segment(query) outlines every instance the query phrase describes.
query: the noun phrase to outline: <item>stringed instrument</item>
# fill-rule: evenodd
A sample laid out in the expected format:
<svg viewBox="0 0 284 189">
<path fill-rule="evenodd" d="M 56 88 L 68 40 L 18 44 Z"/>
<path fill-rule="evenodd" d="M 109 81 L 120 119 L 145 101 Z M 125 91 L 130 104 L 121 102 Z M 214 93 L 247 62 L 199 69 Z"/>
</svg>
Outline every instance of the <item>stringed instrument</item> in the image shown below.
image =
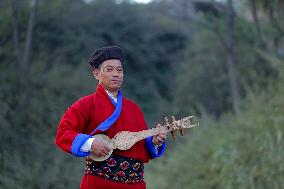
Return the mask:
<svg viewBox="0 0 284 189">
<path fill-rule="evenodd" d="M 184 129 L 186 129 L 194 127 L 198 125 L 192 125 L 191 123 L 191 119 L 195 116 L 190 116 L 183 118 L 179 120 L 175 120 L 175 116 L 172 116 L 172 123 L 169 122 L 167 117 L 165 117 L 165 120 L 166 124 L 162 126 L 160 124 L 156 127 L 151 129 L 139 131 L 139 132 L 122 131 L 117 133 L 113 138 L 109 138 L 109 137 L 103 134 L 98 134 L 93 137 L 98 138 L 99 138 L 103 140 L 111 149 L 108 155 L 104 156 L 96 156 L 93 154 L 89 155 L 89 159 L 90 158 L 95 161 L 103 161 L 109 158 L 115 149 L 122 150 L 127 150 L 129 149 L 135 144 L 139 141 L 149 137 L 152 136 L 156 135 L 162 132 L 166 133 L 170 132 L 173 138 L 175 137 L 175 130 L 179 130 L 181 135 L 184 135 Z"/>
</svg>

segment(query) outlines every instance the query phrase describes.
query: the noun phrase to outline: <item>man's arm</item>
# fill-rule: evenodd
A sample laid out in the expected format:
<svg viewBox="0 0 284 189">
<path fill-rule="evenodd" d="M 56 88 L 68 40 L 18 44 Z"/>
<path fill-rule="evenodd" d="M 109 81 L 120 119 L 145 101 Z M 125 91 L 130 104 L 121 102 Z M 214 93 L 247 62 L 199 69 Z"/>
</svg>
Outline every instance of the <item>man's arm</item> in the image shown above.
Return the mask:
<svg viewBox="0 0 284 189">
<path fill-rule="evenodd" d="M 161 133 L 157 135 L 154 135 L 156 136 L 146 138 L 146 140 L 145 141 L 147 150 L 150 156 L 150 158 L 156 158 L 161 156 L 164 154 L 166 147 L 165 138 L 166 140 L 166 134 Z M 142 111 L 139 106 L 135 104 L 136 108 L 137 108 L 138 112 L 141 116 L 138 116 L 143 119 L 141 121 L 144 123 L 142 124 L 146 127 L 143 129 L 148 129 L 147 123 L 146 123 L 143 112 Z"/>
<path fill-rule="evenodd" d="M 58 127 L 55 142 L 58 147 L 67 152 L 79 157 L 83 157 L 88 155 L 91 153 L 88 151 L 82 151 L 81 148 L 86 141 L 92 137 L 92 136 L 83 133 L 86 129 L 88 122 L 89 118 L 92 114 L 92 109 L 94 105 L 94 99 L 93 95 L 89 95 L 82 98 L 77 101 L 70 107 L 68 109 L 62 117 Z"/>
<path fill-rule="evenodd" d="M 89 152 L 85 152 L 81 151 L 81 147 L 88 139 L 92 137 L 92 136 L 85 134 L 82 133 L 87 123 L 87 119 L 80 110 L 77 109 L 71 106 L 65 113 L 62 118 L 59 124 L 57 131 L 55 142 L 58 147 L 67 152 L 79 157 L 83 157 L 88 155 L 91 153 Z"/>
<path fill-rule="evenodd" d="M 152 137 L 150 137 L 146 138 L 146 146 L 148 151 L 151 158 L 155 158 L 160 157 L 164 154 L 166 149 L 166 144 L 164 140 L 162 143 L 161 143 L 157 145 L 157 144 L 152 141 L 155 141 L 154 137 L 156 137 L 154 136 Z"/>
</svg>

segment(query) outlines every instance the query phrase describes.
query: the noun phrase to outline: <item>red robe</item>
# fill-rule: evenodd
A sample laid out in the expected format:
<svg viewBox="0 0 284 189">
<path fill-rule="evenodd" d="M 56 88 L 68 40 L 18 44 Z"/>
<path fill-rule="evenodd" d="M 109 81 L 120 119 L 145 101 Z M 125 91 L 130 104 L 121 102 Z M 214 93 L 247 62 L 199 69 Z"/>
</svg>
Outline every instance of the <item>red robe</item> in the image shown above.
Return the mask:
<svg viewBox="0 0 284 189">
<path fill-rule="evenodd" d="M 57 131 L 56 140 L 56 144 L 63 150 L 71 154 L 71 148 L 73 140 L 79 133 L 90 134 L 98 125 L 109 117 L 113 112 L 115 108 L 106 92 L 102 86 L 98 85 L 96 92 L 80 99 L 76 102 L 66 111 L 61 120 Z M 147 129 L 147 126 L 141 109 L 133 102 L 123 97 L 122 104 L 122 109 L 119 117 L 115 123 L 109 128 L 105 134 L 111 138 L 117 133 L 121 131 L 139 131 Z M 145 189 L 146 187 L 144 182 L 133 184 L 120 183 L 107 180 L 103 178 L 91 175 L 84 175 L 81 184 L 80 189 L 119 189 L 117 188 L 126 189 Z M 131 149 L 124 151 L 116 150 L 112 153 L 140 160 L 145 163 L 149 162 L 150 157 L 145 144 L 145 140 L 137 142 Z"/>
</svg>

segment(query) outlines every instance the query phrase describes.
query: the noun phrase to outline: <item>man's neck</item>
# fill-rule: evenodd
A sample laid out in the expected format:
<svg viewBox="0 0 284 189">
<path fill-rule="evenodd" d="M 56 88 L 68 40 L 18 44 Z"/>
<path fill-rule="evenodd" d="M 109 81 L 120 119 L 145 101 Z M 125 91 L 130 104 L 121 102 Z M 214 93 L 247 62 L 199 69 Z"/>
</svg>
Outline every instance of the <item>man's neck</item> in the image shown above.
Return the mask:
<svg viewBox="0 0 284 189">
<path fill-rule="evenodd" d="M 114 90 L 108 89 L 109 88 L 102 86 L 104 85 L 101 85 L 104 89 L 106 91 L 112 95 L 113 95 L 114 98 L 117 98 L 118 92 L 118 90 Z"/>
<path fill-rule="evenodd" d="M 111 94 L 112 94 L 114 98 L 117 98 L 118 91 L 114 91 L 106 90 Z"/>
</svg>

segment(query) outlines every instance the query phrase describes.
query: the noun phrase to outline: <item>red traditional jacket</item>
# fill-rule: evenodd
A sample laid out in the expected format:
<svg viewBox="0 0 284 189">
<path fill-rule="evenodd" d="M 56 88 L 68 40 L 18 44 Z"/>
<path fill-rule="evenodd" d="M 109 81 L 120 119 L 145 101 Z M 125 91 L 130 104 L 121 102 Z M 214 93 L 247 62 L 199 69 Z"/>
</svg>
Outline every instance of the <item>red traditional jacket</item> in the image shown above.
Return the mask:
<svg viewBox="0 0 284 189">
<path fill-rule="evenodd" d="M 98 85 L 96 92 L 80 99 L 76 102 L 66 111 L 61 120 L 58 128 L 55 141 L 58 146 L 63 150 L 69 153 L 73 153 L 71 149 L 75 138 L 80 134 L 90 134 L 98 125 L 109 117 L 113 112 L 115 108 L 108 95 L 102 86 Z M 117 133 L 121 131 L 139 131 L 147 129 L 147 125 L 144 118 L 143 114 L 141 110 L 135 103 L 128 99 L 124 98 L 122 100 L 122 107 L 121 112 L 119 117 L 113 125 L 104 133 L 111 138 Z M 143 161 L 144 163 L 148 162 L 150 158 L 158 157 L 164 153 L 165 146 L 160 147 L 157 153 L 151 144 L 151 140 L 147 140 L 149 144 L 145 145 L 145 140 L 141 140 L 134 145 L 131 149 L 124 151 L 116 150 L 112 153 Z"/>
<path fill-rule="evenodd" d="M 71 106 L 68 109 L 63 116 L 58 127 L 55 142 L 61 149 L 76 156 L 82 152 L 77 153 L 84 141 L 89 138 L 91 133 L 115 111 L 115 106 L 102 86 L 98 85 L 96 92 L 80 99 Z M 104 134 L 105 134 L 111 138 L 117 133 L 121 131 L 139 131 L 147 129 L 147 126 L 142 111 L 135 103 L 128 99 L 122 97 L 122 106 L 120 114 L 118 118 Z M 113 153 L 135 159 L 139 160 L 145 163 L 149 161 L 149 159 L 161 156 L 165 150 L 165 143 L 157 150 L 152 143 L 152 138 L 150 137 L 145 140 L 138 141 L 131 149 L 125 151 L 115 150 Z M 102 189 L 106 188 L 111 189 L 144 189 L 147 187 L 143 181 L 135 184 L 127 183 L 122 183 L 106 180 L 100 177 L 85 174 L 83 177 L 80 188 L 83 189 Z M 83 154 L 81 157 L 87 155 Z"/>
</svg>

